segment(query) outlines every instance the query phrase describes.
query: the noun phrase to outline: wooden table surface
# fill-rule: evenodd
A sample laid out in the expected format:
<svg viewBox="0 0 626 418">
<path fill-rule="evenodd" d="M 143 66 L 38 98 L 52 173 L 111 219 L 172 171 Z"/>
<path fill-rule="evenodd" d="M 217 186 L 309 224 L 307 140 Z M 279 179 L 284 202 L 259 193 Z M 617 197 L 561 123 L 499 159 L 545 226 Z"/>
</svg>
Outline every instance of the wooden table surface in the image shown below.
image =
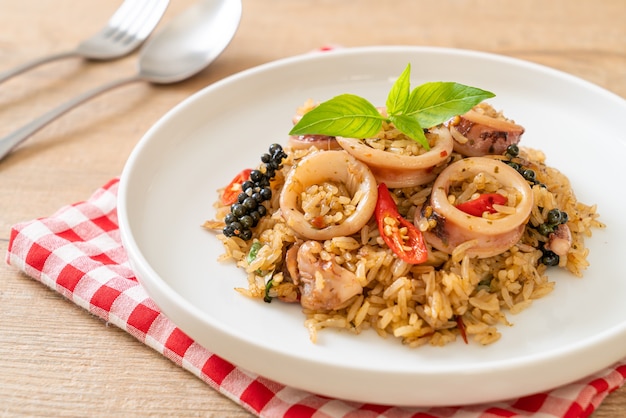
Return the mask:
<svg viewBox="0 0 626 418">
<path fill-rule="evenodd" d="M 385 45 L 429 45 L 486 51 L 529 60 L 562 70 L 594 83 L 626 98 L 626 0 L 538 0 L 512 1 L 480 0 L 394 1 L 366 0 L 243 0 L 244 13 L 238 33 L 226 51 L 211 67 L 192 79 L 168 87 L 137 83 L 116 89 L 77 108 L 39 132 L 0 164 L 0 252 L 5 255 L 12 224 L 51 214 L 65 204 L 83 200 L 106 181 L 120 174 L 128 155 L 147 129 L 171 108 L 200 89 L 231 74 L 267 62 L 331 44 L 346 46 Z M 245 410 L 126 333 L 94 317 L 37 282 L 3 263 L 0 269 L 0 416 L 250 416 Z M 0 0 L 0 71 L 47 53 L 71 48 L 105 22 L 122 0 Z M 0 85 L 0 137 L 8 133 L 57 104 L 87 89 L 135 72 L 136 54 L 113 62 L 97 63 L 74 59 L 52 63 Z M 610 395 L 592 417 L 596 418 L 626 416 L 626 386 Z M 173 0 L 161 25 L 190 4 L 193 0 Z"/>
</svg>

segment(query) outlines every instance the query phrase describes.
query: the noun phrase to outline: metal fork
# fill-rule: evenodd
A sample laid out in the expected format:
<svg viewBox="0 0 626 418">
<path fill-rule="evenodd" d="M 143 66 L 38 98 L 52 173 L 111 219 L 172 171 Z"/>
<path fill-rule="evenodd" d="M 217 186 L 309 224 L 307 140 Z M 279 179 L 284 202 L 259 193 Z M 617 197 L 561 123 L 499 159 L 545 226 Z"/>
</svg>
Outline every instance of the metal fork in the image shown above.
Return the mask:
<svg viewBox="0 0 626 418">
<path fill-rule="evenodd" d="M 10 70 L 0 73 L 0 83 L 37 66 L 56 60 L 71 57 L 80 57 L 93 60 L 109 60 L 127 55 L 139 46 L 152 32 L 162 17 L 169 4 L 169 0 L 125 0 L 119 8 L 111 17 L 105 26 L 91 37 L 83 41 L 74 50 L 56 53 L 36 59 L 18 66 Z"/>
</svg>

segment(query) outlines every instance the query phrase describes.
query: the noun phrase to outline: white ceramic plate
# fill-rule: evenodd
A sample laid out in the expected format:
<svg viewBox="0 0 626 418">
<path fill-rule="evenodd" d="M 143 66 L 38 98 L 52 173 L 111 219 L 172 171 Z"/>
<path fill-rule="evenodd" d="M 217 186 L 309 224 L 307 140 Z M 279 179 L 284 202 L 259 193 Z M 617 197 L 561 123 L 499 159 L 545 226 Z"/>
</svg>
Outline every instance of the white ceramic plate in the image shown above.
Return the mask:
<svg viewBox="0 0 626 418">
<path fill-rule="evenodd" d="M 626 278 L 623 265 L 626 231 L 623 159 L 626 152 L 623 125 L 626 102 L 614 94 L 567 74 L 519 60 L 469 51 L 412 47 L 373 47 L 299 56 L 250 69 L 209 86 L 170 111 L 142 139 L 133 152 L 122 175 L 119 199 L 119 215 L 123 241 L 138 278 L 165 314 L 199 344 L 239 366 L 279 382 L 319 394 L 356 401 L 396 405 L 429 406 L 478 403 L 505 399 L 542 391 L 582 378 L 626 356 Z M 212 218 L 216 189 L 226 184 L 240 169 L 259 164 L 261 154 L 274 142 L 285 143 L 295 108 L 309 98 L 321 101 L 343 93 L 360 94 L 376 104 L 383 104 L 392 82 L 410 61 L 413 87 L 427 81 L 455 81 L 487 89 L 498 95 L 490 102 L 526 128 L 523 144 L 545 150 L 549 163 L 569 175 L 580 201 L 598 204 L 601 220 L 609 226 L 588 240 L 591 266 L 582 279 L 555 272 L 556 290 L 524 312 L 510 318 L 514 326 L 502 329 L 502 340 L 488 347 L 459 342 L 443 347 L 408 348 L 391 339 L 382 339 L 372 332 L 359 335 L 323 330 L 316 345 L 310 342 L 298 306 L 249 300 L 232 289 L 246 284 L 244 273 L 229 264 L 219 264 L 216 260 L 223 248 L 214 235 L 200 228 L 204 220 Z"/>
</svg>

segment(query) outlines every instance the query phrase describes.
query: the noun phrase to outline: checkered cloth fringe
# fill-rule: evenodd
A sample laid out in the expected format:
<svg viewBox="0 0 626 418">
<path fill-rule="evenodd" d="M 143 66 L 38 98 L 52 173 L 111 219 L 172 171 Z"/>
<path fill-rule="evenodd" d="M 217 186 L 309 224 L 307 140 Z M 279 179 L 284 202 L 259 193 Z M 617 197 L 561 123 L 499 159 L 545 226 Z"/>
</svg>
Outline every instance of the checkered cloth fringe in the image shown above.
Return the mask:
<svg viewBox="0 0 626 418">
<path fill-rule="evenodd" d="M 212 353 L 192 340 L 163 315 L 138 282 L 129 266 L 125 251 L 121 243 L 117 220 L 116 203 L 119 178 L 115 178 L 99 189 L 86 201 L 66 206 L 51 216 L 18 224 L 13 227 L 6 260 L 11 265 L 69 299 L 89 312 L 122 329 L 204 381 L 212 388 L 238 403 L 247 410 L 261 417 L 309 417 L 326 418 L 411 417 L 415 418 L 438 417 L 509 417 L 532 416 L 577 418 L 590 416 L 608 394 L 622 385 L 626 376 L 626 360 L 577 382 L 546 392 L 498 403 L 457 407 L 411 408 L 355 403 L 321 396 L 288 387 L 241 369 Z"/>
</svg>

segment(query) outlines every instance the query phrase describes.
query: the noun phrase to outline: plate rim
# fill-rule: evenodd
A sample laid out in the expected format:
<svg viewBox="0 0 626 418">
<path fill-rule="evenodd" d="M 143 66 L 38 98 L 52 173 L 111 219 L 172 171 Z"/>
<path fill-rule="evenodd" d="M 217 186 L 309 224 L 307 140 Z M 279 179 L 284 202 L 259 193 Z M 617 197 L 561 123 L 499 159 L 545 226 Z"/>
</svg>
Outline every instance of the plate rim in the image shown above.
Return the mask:
<svg viewBox="0 0 626 418">
<path fill-rule="evenodd" d="M 137 253 L 134 247 L 136 245 L 125 216 L 125 199 L 128 192 L 128 183 L 134 161 L 141 153 L 142 148 L 157 131 L 174 115 L 185 110 L 185 106 L 192 106 L 194 102 L 203 96 L 243 78 L 267 71 L 271 71 L 312 59 L 332 60 L 334 56 L 407 52 L 414 53 L 434 53 L 492 60 L 547 73 L 560 78 L 565 78 L 612 100 L 618 99 L 621 106 L 626 106 L 626 101 L 611 91 L 571 74 L 540 64 L 513 57 L 486 52 L 453 48 L 417 46 L 374 46 L 370 47 L 341 48 L 336 50 L 303 54 L 266 63 L 235 73 L 204 88 L 193 94 L 171 109 L 148 130 L 133 150 L 124 168 L 120 179 L 118 211 L 120 215 L 120 229 L 124 246 L 129 249 L 129 258 L 134 268 L 159 278 L 158 289 L 148 286 L 150 296 L 154 298 L 153 292 L 168 292 L 174 296 L 174 304 L 199 320 L 205 317 L 199 309 L 186 301 L 182 296 L 160 277 L 158 273 L 151 267 L 140 251 Z M 606 343 L 615 338 L 617 329 L 623 332 L 626 327 L 626 321 L 574 346 L 565 351 L 577 352 L 590 345 L 595 345 L 602 341 Z M 500 364 L 494 363 L 494 366 L 514 369 L 528 362 L 525 357 L 513 363 Z M 553 356 L 563 356 L 563 350 L 558 350 L 558 353 L 544 353 L 539 357 L 545 361 L 554 360 Z M 464 372 L 469 373 L 476 370 L 468 367 Z M 138 278 L 142 285 L 146 286 L 145 279 Z M 228 329 L 222 327 L 220 331 L 229 333 Z M 219 326 L 215 321 L 209 321 L 214 325 Z M 450 371 L 445 371 L 442 375 L 447 375 Z M 485 366 L 477 366 L 476 369 L 481 369 Z M 156 304 L 160 306 L 164 301 Z"/>
</svg>

